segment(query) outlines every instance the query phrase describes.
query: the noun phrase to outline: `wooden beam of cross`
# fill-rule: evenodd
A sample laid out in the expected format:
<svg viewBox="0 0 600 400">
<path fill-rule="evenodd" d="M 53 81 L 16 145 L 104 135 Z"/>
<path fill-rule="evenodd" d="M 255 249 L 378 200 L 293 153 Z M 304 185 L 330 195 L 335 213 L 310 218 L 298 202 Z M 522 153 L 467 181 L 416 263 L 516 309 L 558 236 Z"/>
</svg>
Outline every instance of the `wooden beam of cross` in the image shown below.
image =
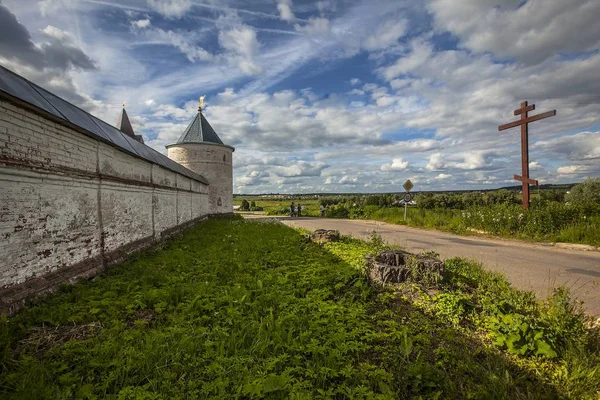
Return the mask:
<svg viewBox="0 0 600 400">
<path fill-rule="evenodd" d="M 550 111 L 533 116 L 528 116 L 528 112 L 535 110 L 535 104 L 529 105 L 527 101 L 523 101 L 520 108 L 514 111 L 514 115 L 521 115 L 521 119 L 499 126 L 497 130 L 501 131 L 518 126 L 521 126 L 522 175 L 514 175 L 514 179 L 522 182 L 523 206 L 524 209 L 528 209 L 530 204 L 530 199 L 529 184 L 533 184 L 537 185 L 539 181 L 529 178 L 529 171 L 528 138 L 528 124 L 532 122 L 547 118 L 556 115 L 556 110 Z"/>
</svg>

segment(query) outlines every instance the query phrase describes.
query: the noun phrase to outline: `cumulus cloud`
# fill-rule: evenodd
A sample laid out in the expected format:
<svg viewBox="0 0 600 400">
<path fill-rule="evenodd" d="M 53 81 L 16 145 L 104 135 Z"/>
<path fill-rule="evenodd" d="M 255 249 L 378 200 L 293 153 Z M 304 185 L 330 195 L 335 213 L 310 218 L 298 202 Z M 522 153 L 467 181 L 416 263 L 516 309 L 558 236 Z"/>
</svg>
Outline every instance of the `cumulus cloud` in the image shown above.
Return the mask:
<svg viewBox="0 0 600 400">
<path fill-rule="evenodd" d="M 411 41 L 410 46 L 410 52 L 407 54 L 401 57 L 393 64 L 379 70 L 380 74 L 389 81 L 397 77 L 402 74 L 407 74 L 419 68 L 427 62 L 430 57 L 434 54 L 433 47 L 427 42 L 420 38 L 418 38 Z"/>
<path fill-rule="evenodd" d="M 339 184 L 346 185 L 352 185 L 357 183 L 358 182 L 358 178 L 355 176 L 344 175 L 338 182 Z"/>
<path fill-rule="evenodd" d="M 530 161 L 529 166 L 530 171 L 542 170 L 544 167 L 538 162 L 531 162 Z"/>
<path fill-rule="evenodd" d="M 537 151 L 542 151 L 546 154 L 555 154 L 563 157 L 567 156 L 569 160 L 595 160 L 600 159 L 600 132 L 583 132 L 577 134 L 558 137 L 553 139 L 538 141 L 532 147 Z"/>
<path fill-rule="evenodd" d="M 439 173 L 434 179 L 439 181 L 444 180 L 446 180 L 452 177 L 452 175 L 451 174 Z"/>
<path fill-rule="evenodd" d="M 91 70 L 96 68 L 94 61 L 75 44 L 74 37 L 69 33 L 49 25 L 41 31 L 45 37 L 46 41 L 38 43 L 34 43 L 29 32 L 5 6 L 0 3 L 0 49 L 0 53 L 4 59 L 15 60 L 28 64 L 38 69 L 49 68 L 56 68 L 62 70 L 73 68 L 85 70 Z"/>
<path fill-rule="evenodd" d="M 558 52 L 575 52 L 597 49 L 600 45 L 600 26 L 597 22 L 597 15 L 600 15 L 600 2 L 593 0 L 573 0 L 569 1 L 557 0 L 532 0 L 524 2 L 517 0 L 502 1 L 498 0 L 489 1 L 471 0 L 429 0 L 427 5 L 434 18 L 437 29 L 450 32 L 458 37 L 464 47 L 477 52 L 490 52 L 500 58 L 514 58 L 526 64 L 534 64 L 555 56 Z"/>
<path fill-rule="evenodd" d="M 426 169 L 432 171 L 437 171 L 442 170 L 446 168 L 446 163 L 444 158 L 442 154 L 440 153 L 435 153 L 430 156 L 428 164 L 426 165 Z"/>
<path fill-rule="evenodd" d="M 409 165 L 409 163 L 401 158 L 396 158 L 395 160 L 394 158 L 391 164 L 385 164 L 381 166 L 381 171 L 402 171 L 407 169 Z"/>
<path fill-rule="evenodd" d="M 71 33 L 49 25 L 39 31 L 43 40 L 34 42 L 29 31 L 6 6 L 0 3 L 0 63 L 6 67 L 22 75 L 61 96 L 81 106 L 89 109 L 98 104 L 82 92 L 73 79 L 73 73 L 77 71 L 91 71 L 97 69 L 96 62 L 77 45 L 74 37 Z"/>
<path fill-rule="evenodd" d="M 192 5 L 191 0 L 146 0 L 149 7 L 158 13 L 168 18 L 180 18 L 187 12 L 191 9 Z"/>
</svg>

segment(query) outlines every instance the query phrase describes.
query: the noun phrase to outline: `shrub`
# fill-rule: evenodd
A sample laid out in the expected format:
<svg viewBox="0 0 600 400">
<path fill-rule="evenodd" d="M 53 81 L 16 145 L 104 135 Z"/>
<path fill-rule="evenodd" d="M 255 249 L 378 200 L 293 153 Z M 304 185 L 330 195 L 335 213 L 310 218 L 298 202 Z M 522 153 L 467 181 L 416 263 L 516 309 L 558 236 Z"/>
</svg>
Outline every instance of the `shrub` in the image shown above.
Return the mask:
<svg viewBox="0 0 600 400">
<path fill-rule="evenodd" d="M 349 211 L 344 205 L 340 204 L 336 205 L 333 205 L 327 208 L 326 212 L 326 216 L 330 218 L 348 218 L 349 216 Z"/>
<path fill-rule="evenodd" d="M 565 200 L 571 204 L 576 205 L 600 205 L 600 177 L 598 178 L 590 178 L 572 188 L 569 193 L 565 196 Z"/>
<path fill-rule="evenodd" d="M 248 211 L 250 209 L 250 205 L 248 201 L 244 199 L 243 199 L 241 203 L 240 209 L 243 211 Z"/>
</svg>

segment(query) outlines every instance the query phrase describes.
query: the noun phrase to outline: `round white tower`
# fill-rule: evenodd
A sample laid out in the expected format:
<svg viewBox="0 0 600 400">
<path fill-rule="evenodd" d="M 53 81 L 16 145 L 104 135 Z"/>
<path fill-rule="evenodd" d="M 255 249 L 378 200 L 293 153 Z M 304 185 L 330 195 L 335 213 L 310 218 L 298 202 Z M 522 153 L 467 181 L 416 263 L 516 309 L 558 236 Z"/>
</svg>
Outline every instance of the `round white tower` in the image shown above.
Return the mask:
<svg viewBox="0 0 600 400">
<path fill-rule="evenodd" d="M 213 214 L 233 213 L 233 179 L 232 154 L 235 149 L 231 146 L 223 144 L 220 138 L 202 114 L 203 98 L 201 98 L 198 113 L 175 144 L 167 145 L 168 157 L 189 169 L 203 176 L 209 183 L 208 213 Z"/>
</svg>

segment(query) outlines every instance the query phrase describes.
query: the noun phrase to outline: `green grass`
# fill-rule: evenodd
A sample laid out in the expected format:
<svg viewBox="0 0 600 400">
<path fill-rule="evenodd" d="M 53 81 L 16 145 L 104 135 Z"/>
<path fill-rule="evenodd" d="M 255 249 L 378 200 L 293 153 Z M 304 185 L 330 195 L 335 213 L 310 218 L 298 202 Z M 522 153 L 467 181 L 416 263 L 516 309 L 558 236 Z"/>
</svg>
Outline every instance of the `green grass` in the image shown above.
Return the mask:
<svg viewBox="0 0 600 400">
<path fill-rule="evenodd" d="M 320 216 L 319 206 L 320 204 L 318 199 L 266 199 L 249 196 L 235 196 L 233 205 L 241 205 L 242 200 L 246 199 L 248 202 L 255 201 L 256 205 L 262 207 L 263 207 L 265 215 L 289 215 L 290 209 L 290 204 L 293 200 L 296 206 L 299 202 L 303 207 L 302 211 L 302 215 L 307 216 Z"/>
<path fill-rule="evenodd" d="M 237 220 L 206 221 L 159 249 L 147 252 L 87 282 L 65 287 L 0 323 L 0 398 L 108 398 L 135 399 L 220 398 L 336 398 L 343 399 L 448 398 L 515 399 L 546 398 L 594 399 L 600 391 L 600 360 L 597 335 L 585 327 L 585 318 L 569 303 L 567 293 L 561 290 L 546 304 L 538 303 L 531 294 L 514 290 L 501 276 L 484 272 L 479 266 L 461 259 L 448 260 L 446 281 L 438 290 L 411 285 L 376 290 L 365 281 L 363 255 L 386 248 L 378 238 L 369 243 L 347 238 L 324 246 L 305 242 L 300 232 L 278 224 Z M 546 345 L 556 354 L 534 355 Z"/>
</svg>

